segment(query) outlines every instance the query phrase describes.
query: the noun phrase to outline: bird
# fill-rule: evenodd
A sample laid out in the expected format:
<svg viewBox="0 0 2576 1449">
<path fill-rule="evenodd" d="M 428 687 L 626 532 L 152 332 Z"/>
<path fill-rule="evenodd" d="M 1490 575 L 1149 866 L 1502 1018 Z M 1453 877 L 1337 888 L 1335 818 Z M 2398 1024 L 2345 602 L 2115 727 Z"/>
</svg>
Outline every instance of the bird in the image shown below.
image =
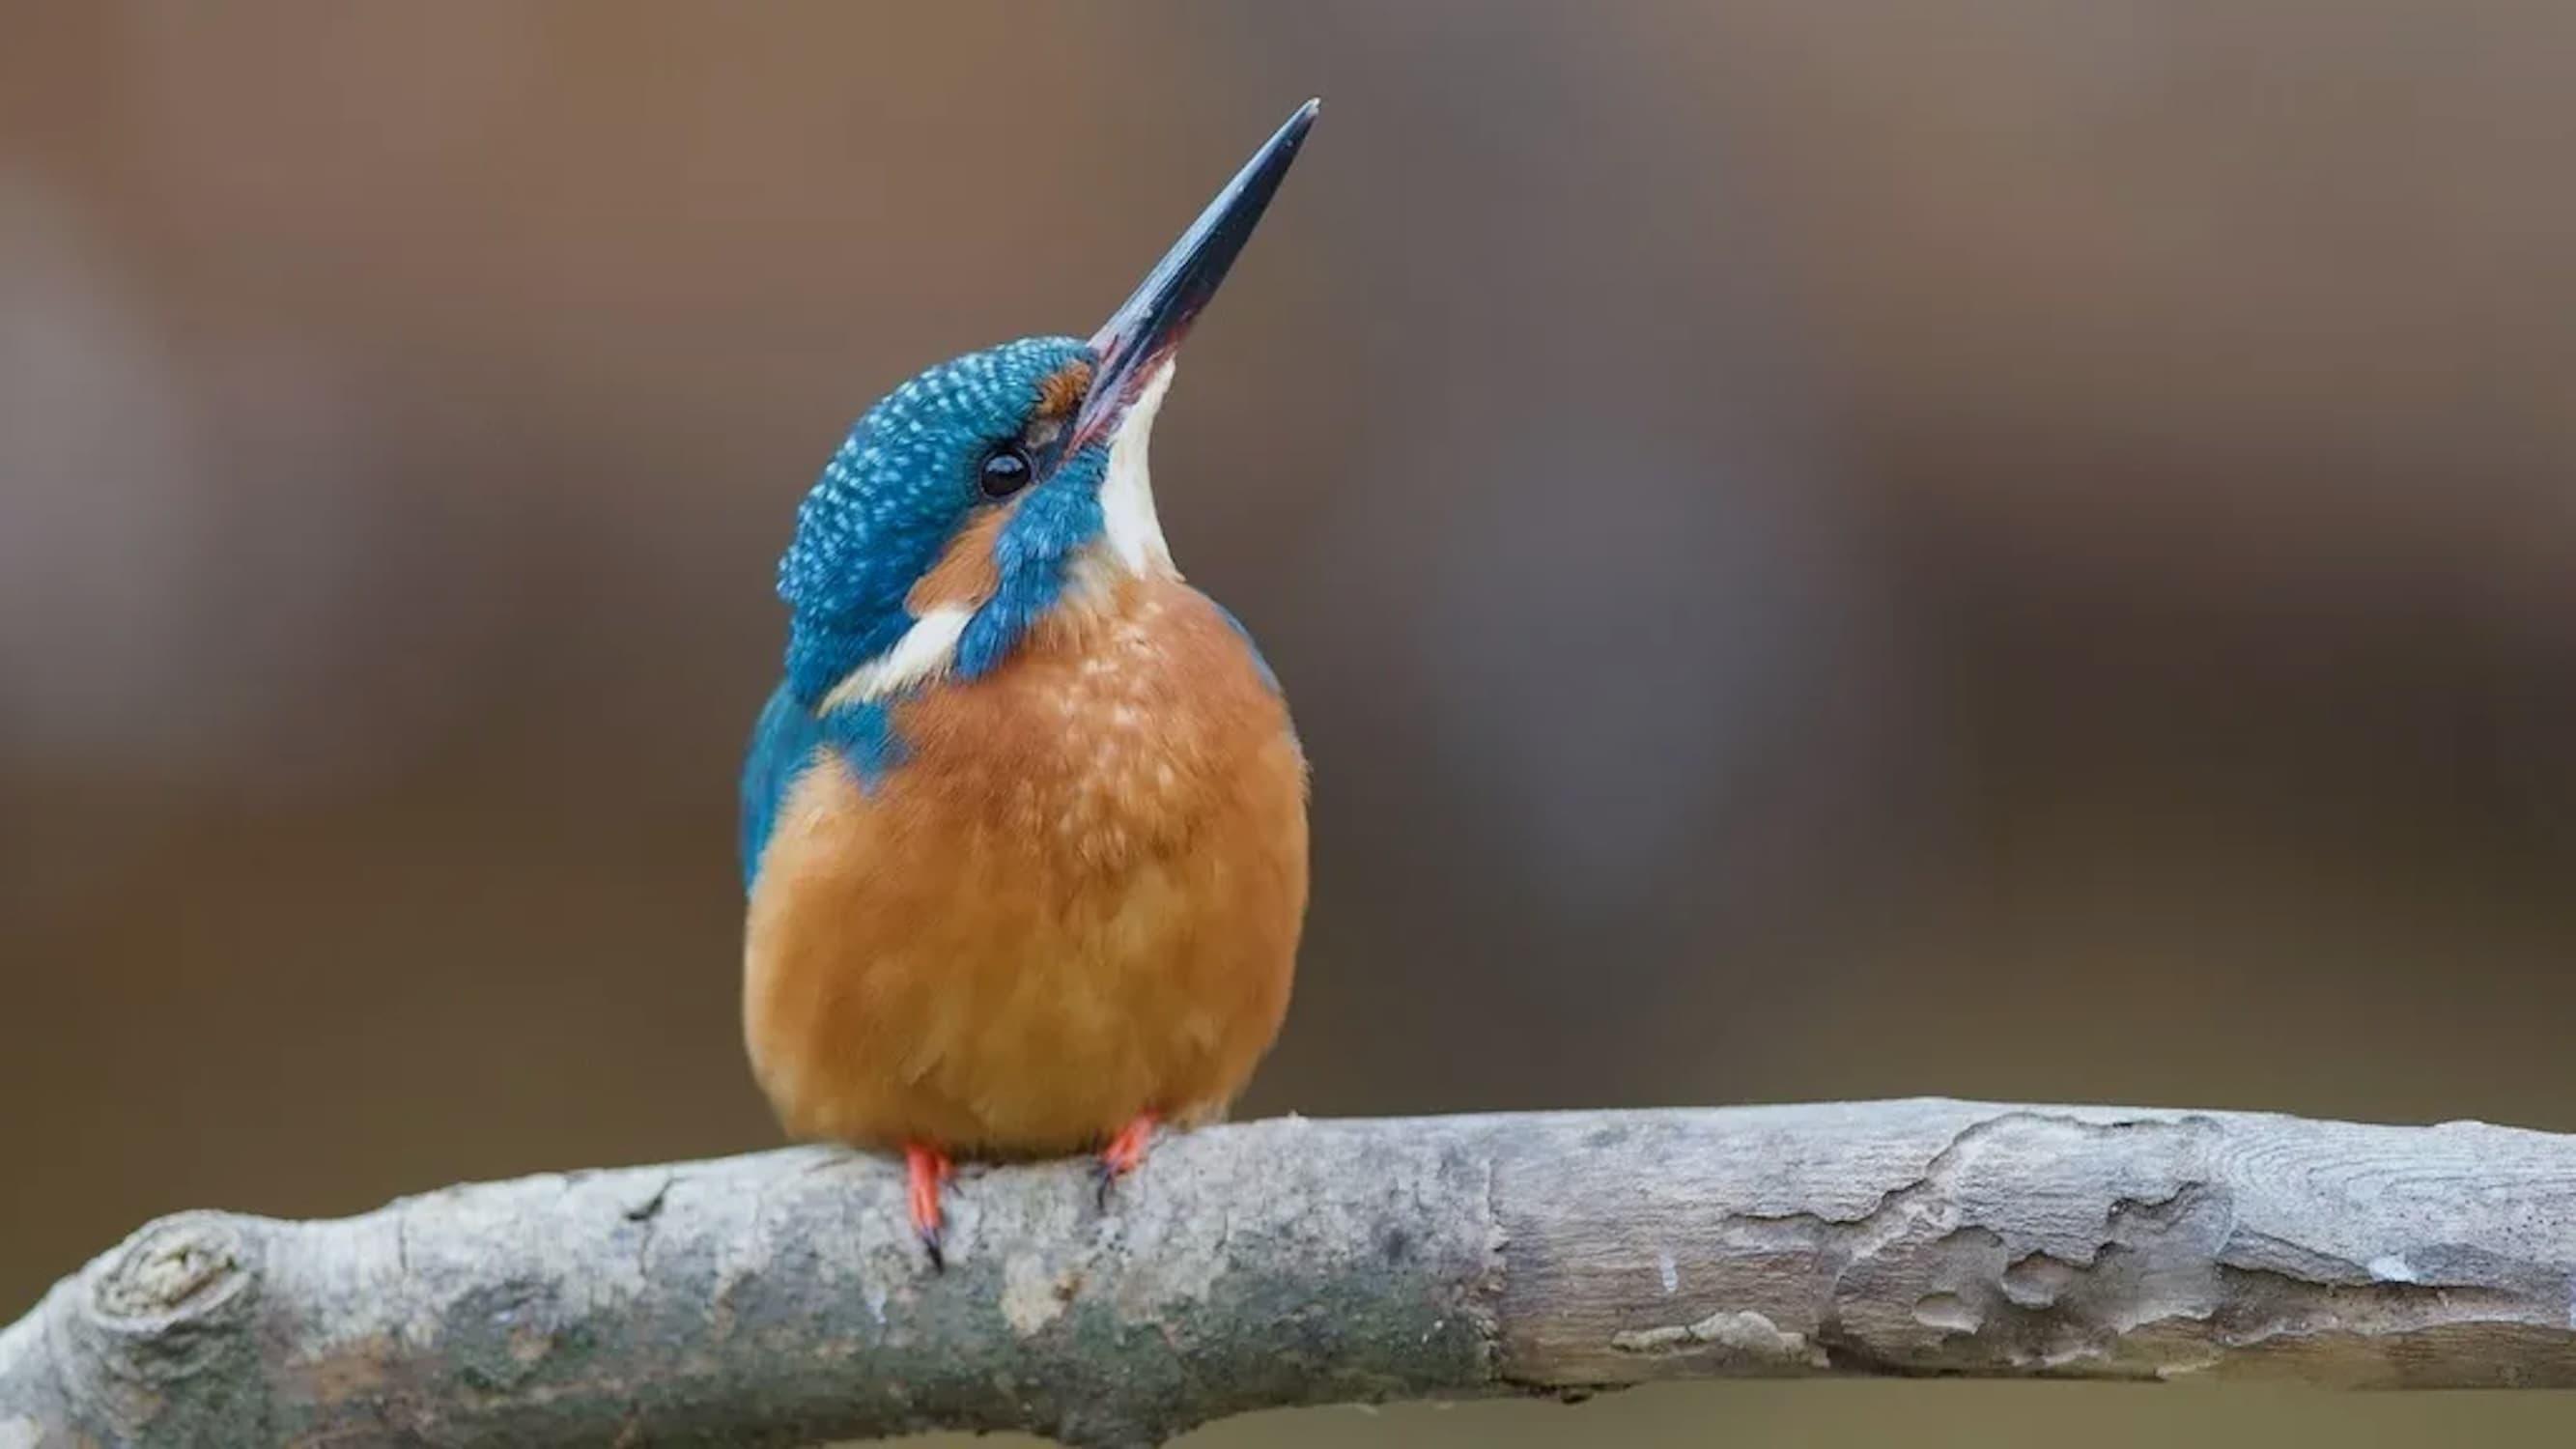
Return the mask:
<svg viewBox="0 0 2576 1449">
<path fill-rule="evenodd" d="M 788 1136 L 903 1156 L 909 1221 L 934 1270 L 943 1268 L 944 1199 L 956 1160 L 1024 1160 L 1093 1154 L 1101 1198 L 1143 1163 L 1157 1133 L 1221 1119 L 1272 1045 L 1287 1012 L 1308 896 L 1308 765 L 1278 678 L 1241 621 L 1178 572 L 1157 515 L 1147 444 L 1183 342 L 1267 209 L 1320 109 L 1311 99 L 1269 138 L 1093 335 L 1027 337 L 956 357 L 906 380 L 861 415 L 800 504 L 775 585 L 788 616 L 781 677 L 754 724 L 740 779 L 739 843 L 745 896 L 742 1032 L 753 1075 Z"/>
</svg>

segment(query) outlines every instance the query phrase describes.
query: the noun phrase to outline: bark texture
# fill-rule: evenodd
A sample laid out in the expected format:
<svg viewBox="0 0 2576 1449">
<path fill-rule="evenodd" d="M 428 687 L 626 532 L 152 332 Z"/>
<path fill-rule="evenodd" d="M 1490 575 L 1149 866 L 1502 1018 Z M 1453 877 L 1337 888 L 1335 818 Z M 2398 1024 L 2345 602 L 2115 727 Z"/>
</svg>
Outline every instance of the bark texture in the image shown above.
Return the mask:
<svg viewBox="0 0 2576 1449">
<path fill-rule="evenodd" d="M 1079 1445 L 1149 1445 L 1213 1417 L 1281 1405 L 1589 1390 L 1662 1378 L 1852 1373 L 2139 1378 L 2246 1371 L 2347 1386 L 2576 1386 L 2576 1139 L 2468 1123 L 2384 1128 L 2249 1114 L 1905 1101 L 1685 1111 L 1247 1123 L 1169 1138 L 1103 1208 L 1081 1163 L 963 1170 L 952 1190 L 949 1271 L 932 1274 L 906 1230 L 895 1165 L 821 1149 L 453 1187 L 346 1220 L 297 1223 L 195 1211 L 154 1222 L 62 1284 L 0 1337 L 0 1449 L 38 1445 L 803 1444 L 941 1428 L 1034 1430 Z"/>
</svg>

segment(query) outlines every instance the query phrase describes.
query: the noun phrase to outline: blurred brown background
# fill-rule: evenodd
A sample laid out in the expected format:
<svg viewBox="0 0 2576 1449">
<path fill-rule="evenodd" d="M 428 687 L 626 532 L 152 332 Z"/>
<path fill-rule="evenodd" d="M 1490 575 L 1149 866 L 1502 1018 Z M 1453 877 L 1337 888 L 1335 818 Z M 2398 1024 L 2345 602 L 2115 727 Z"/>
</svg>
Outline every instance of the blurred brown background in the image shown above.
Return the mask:
<svg viewBox="0 0 2576 1449">
<path fill-rule="evenodd" d="M 738 1055 L 732 773 L 782 637 L 770 572 L 797 500 L 855 412 L 919 366 L 1014 334 L 1088 330 L 1296 100 L 1327 98 L 1312 150 L 1199 337 L 1156 442 L 1164 518 L 1185 566 L 1256 628 L 1290 689 L 1316 770 L 1316 905 L 1291 1025 L 1246 1110 L 1329 1114 L 1940 1093 L 2265 1108 L 2405 1121 L 2467 1116 L 2576 1130 L 2576 972 L 2576 8 L 2554 3 L 1197 5 L 163 4 L 0 0 L 0 1319 L 150 1214 L 187 1205 L 334 1214 L 452 1179 L 740 1150 L 775 1140 Z M 2052 1443 L 2078 1428 L 2099 1441 L 2565 1442 L 2576 1402 L 1956 1385 L 1677 1389 L 1591 1405 L 1284 1416 L 1210 1431 L 1205 1444 L 1458 1442 Z"/>
</svg>

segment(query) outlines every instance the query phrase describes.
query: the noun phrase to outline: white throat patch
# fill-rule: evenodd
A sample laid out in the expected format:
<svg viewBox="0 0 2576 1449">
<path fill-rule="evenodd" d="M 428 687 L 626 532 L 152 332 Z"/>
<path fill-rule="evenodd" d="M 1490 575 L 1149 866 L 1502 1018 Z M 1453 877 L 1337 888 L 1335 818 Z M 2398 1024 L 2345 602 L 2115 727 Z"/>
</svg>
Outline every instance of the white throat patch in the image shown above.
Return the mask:
<svg viewBox="0 0 2576 1449">
<path fill-rule="evenodd" d="M 1170 570 L 1173 562 L 1159 523 L 1149 475 L 1148 448 L 1156 415 L 1176 369 L 1176 362 L 1166 361 L 1148 382 L 1120 422 L 1113 440 L 1100 496 L 1105 521 L 1104 542 L 1111 557 L 1128 572 L 1138 574 Z"/>
</svg>

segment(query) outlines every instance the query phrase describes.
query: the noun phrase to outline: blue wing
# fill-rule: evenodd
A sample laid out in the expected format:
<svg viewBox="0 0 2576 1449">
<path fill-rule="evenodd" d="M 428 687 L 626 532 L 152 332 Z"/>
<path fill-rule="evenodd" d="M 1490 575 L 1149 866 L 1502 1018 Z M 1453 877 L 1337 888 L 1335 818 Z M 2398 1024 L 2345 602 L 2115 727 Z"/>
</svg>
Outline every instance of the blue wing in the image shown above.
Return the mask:
<svg viewBox="0 0 2576 1449">
<path fill-rule="evenodd" d="M 778 812 L 798 776 L 827 751 L 848 766 L 863 788 L 871 786 L 904 757 L 903 743 L 894 733 L 891 715 L 881 702 L 846 706 L 818 717 L 796 701 L 788 684 L 782 683 L 772 694 L 755 725 L 740 780 L 739 846 L 745 889 L 749 891 Z"/>
<path fill-rule="evenodd" d="M 759 858 L 773 827 L 777 811 L 795 777 L 809 763 L 824 735 L 820 720 L 796 702 L 784 682 L 772 693 L 753 730 L 740 781 L 739 849 L 746 892 L 756 875 Z"/>
<path fill-rule="evenodd" d="M 1211 598 L 1209 601 L 1243 641 L 1260 676 L 1273 693 L 1283 693 L 1280 682 L 1248 628 L 1225 606 Z"/>
</svg>

